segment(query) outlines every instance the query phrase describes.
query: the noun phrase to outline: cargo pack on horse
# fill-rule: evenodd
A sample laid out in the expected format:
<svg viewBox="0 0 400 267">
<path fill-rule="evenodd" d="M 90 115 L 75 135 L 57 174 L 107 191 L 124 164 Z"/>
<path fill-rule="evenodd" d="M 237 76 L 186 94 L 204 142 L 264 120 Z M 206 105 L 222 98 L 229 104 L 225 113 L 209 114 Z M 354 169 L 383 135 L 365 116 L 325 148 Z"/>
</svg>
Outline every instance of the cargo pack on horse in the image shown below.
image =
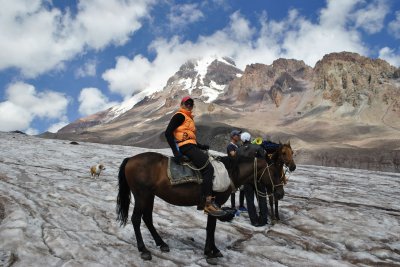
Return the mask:
<svg viewBox="0 0 400 267">
<path fill-rule="evenodd" d="M 131 191 L 134 197 L 134 209 L 131 219 L 136 237 L 138 249 L 141 253 L 142 260 L 151 260 L 151 254 L 144 244 L 140 229 L 141 219 L 143 220 L 161 251 L 165 252 L 169 252 L 169 247 L 162 239 L 157 232 L 153 224 L 153 219 L 152 215 L 155 195 L 171 204 L 181 206 L 193 206 L 198 205 L 201 199 L 201 185 L 196 183 L 188 183 L 176 185 L 172 185 L 167 175 L 168 157 L 158 153 L 150 152 L 145 152 L 123 160 L 119 172 L 119 190 L 117 200 L 117 220 L 124 226 L 127 222 L 131 195 Z M 227 169 L 234 186 L 237 188 L 243 184 L 248 182 L 252 182 L 254 178 L 261 181 L 267 185 L 271 183 L 276 184 L 280 183 L 278 176 L 274 175 L 271 178 L 266 170 L 268 166 L 267 162 L 264 158 L 259 159 L 238 157 L 234 158 L 225 157 L 221 157 L 221 160 Z M 206 231 L 207 235 L 204 253 L 209 258 L 222 257 L 222 254 L 215 245 L 214 237 L 216 225 L 216 217 L 208 215 Z M 224 192 L 216 192 L 216 204 L 222 205 L 229 198 L 231 191 L 230 187 Z M 275 193 L 282 196 L 283 187 L 275 187 Z"/>
</svg>

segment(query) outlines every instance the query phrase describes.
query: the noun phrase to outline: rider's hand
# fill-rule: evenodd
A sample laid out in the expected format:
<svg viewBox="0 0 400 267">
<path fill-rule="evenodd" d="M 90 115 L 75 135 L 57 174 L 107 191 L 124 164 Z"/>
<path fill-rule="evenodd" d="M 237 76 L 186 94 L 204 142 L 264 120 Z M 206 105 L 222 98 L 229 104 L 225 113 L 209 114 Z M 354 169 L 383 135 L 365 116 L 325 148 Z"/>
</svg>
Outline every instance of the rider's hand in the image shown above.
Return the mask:
<svg viewBox="0 0 400 267">
<path fill-rule="evenodd" d="M 173 158 L 176 163 L 180 164 L 181 160 L 182 154 L 178 152 L 174 152 L 173 154 L 174 156 Z"/>
<path fill-rule="evenodd" d="M 181 162 L 190 162 L 191 161 L 190 158 L 185 155 L 182 155 L 182 157 L 180 159 Z"/>
<path fill-rule="evenodd" d="M 177 152 L 173 154 L 175 155 L 174 156 L 173 160 L 174 159 L 176 163 L 181 164 L 181 163 L 190 161 L 190 159 L 186 156 L 178 152 Z"/>
</svg>

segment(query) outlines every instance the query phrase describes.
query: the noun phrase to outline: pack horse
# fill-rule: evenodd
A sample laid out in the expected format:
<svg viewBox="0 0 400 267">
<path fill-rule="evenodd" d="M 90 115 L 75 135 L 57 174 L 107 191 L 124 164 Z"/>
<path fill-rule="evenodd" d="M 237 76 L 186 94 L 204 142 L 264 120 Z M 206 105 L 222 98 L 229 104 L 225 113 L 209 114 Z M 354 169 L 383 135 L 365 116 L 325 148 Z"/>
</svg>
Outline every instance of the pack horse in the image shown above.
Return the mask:
<svg viewBox="0 0 400 267">
<path fill-rule="evenodd" d="M 173 205 L 182 206 L 194 206 L 200 204 L 201 196 L 201 185 L 197 183 L 188 183 L 176 185 L 172 185 L 167 175 L 168 157 L 158 153 L 150 152 L 145 152 L 123 160 L 119 170 L 119 189 L 116 208 L 117 215 L 117 219 L 123 227 L 127 224 L 129 207 L 131 200 L 131 191 L 134 198 L 134 208 L 131 218 L 136 238 L 138 251 L 141 252 L 141 258 L 145 260 L 152 260 L 151 252 L 145 247 L 140 228 L 142 218 L 155 241 L 155 242 L 162 252 L 169 252 L 170 248 L 163 240 L 158 233 L 153 224 L 153 214 L 154 200 L 156 196 Z M 256 179 L 275 189 L 274 193 L 278 198 L 283 195 L 283 186 L 273 186 L 281 183 L 279 175 L 270 175 L 279 172 L 274 165 L 270 166 L 264 158 L 250 158 L 238 157 L 234 158 L 226 157 L 219 158 L 224 164 L 236 189 L 245 183 L 254 181 Z M 206 234 L 206 240 L 204 249 L 204 253 L 208 259 L 213 258 L 224 257 L 216 246 L 214 238 L 217 218 L 212 216 L 208 215 L 207 219 Z M 282 158 L 291 171 L 297 168 L 292 157 L 292 150 L 289 144 L 284 144 L 277 150 L 278 156 Z M 230 187 L 224 192 L 216 192 L 216 202 L 219 206 L 226 202 L 232 192 Z M 271 168 L 268 172 L 265 168 Z"/>
</svg>

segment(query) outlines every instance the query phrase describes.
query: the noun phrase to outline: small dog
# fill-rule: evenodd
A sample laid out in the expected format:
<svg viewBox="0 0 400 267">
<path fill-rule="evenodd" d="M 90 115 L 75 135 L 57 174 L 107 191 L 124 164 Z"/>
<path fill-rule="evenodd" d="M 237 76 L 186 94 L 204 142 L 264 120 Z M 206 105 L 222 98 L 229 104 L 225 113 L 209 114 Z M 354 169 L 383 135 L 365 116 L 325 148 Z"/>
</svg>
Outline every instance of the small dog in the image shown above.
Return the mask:
<svg viewBox="0 0 400 267">
<path fill-rule="evenodd" d="M 96 179 L 96 175 L 97 177 L 98 178 L 99 178 L 101 171 L 105 170 L 105 168 L 103 164 L 96 164 L 98 165 L 94 165 L 90 167 L 91 177 L 95 179 Z"/>
</svg>

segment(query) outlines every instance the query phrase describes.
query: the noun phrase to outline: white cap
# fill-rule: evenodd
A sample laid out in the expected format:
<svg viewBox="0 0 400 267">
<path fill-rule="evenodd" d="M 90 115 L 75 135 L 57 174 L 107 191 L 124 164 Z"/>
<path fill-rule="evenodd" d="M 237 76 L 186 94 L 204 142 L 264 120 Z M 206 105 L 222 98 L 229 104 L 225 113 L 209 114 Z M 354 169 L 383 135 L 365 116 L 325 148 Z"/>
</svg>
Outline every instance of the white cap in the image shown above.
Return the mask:
<svg viewBox="0 0 400 267">
<path fill-rule="evenodd" d="M 251 137 L 251 136 L 248 132 L 244 132 L 241 134 L 241 138 L 242 142 L 250 141 Z"/>
</svg>

